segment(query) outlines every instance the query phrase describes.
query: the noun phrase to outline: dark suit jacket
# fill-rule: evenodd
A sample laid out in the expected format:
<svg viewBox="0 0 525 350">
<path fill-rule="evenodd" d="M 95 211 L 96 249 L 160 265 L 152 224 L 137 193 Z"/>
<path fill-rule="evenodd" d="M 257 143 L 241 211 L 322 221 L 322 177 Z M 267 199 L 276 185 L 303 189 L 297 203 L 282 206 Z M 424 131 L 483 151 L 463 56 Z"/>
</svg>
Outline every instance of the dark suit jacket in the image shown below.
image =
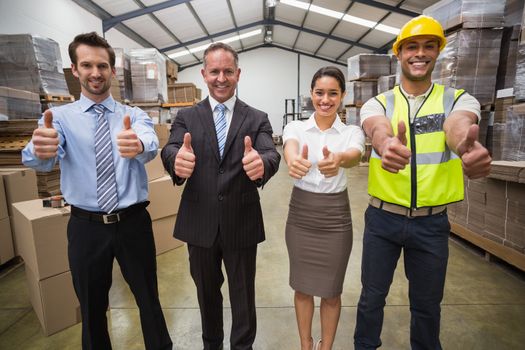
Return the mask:
<svg viewBox="0 0 525 350">
<path fill-rule="evenodd" d="M 163 149 L 161 154 L 164 166 L 171 176 L 175 184 L 180 185 L 186 180 L 176 177 L 174 170 L 175 156 L 182 145 L 185 132 L 190 132 L 192 139 L 192 146 L 196 159 L 193 174 L 187 181 L 183 193 L 174 231 L 174 237 L 193 245 L 211 248 L 220 230 L 223 246 L 231 248 L 241 248 L 255 245 L 265 239 L 262 214 L 257 187 L 265 184 L 278 170 L 280 156 L 273 143 L 271 126 L 267 114 L 251 107 L 237 99 L 227 137 L 222 161 L 219 155 L 218 146 L 212 112 L 208 97 L 195 106 L 179 111 L 172 127 L 168 143 Z M 242 159 L 244 155 L 244 139 L 247 135 L 251 137 L 253 147 L 260 155 L 264 163 L 264 175 L 262 180 L 255 182 L 250 180 L 243 169 Z"/>
</svg>

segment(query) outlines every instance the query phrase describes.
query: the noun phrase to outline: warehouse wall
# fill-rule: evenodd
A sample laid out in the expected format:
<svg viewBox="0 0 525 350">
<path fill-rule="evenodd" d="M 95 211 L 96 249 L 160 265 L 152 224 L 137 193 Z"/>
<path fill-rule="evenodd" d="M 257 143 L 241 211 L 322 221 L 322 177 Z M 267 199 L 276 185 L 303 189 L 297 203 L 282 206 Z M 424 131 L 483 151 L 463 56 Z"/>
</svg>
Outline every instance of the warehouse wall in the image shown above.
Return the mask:
<svg viewBox="0 0 525 350">
<path fill-rule="evenodd" d="M 77 5 L 70 0 L 2 0 L 0 3 L 0 33 L 5 34 L 18 34 L 25 33 L 36 34 L 53 39 L 58 42 L 61 50 L 61 54 L 64 67 L 70 67 L 70 62 L 67 49 L 69 44 L 77 34 L 84 32 L 97 31 L 100 35 L 102 32 L 102 21 L 98 18 Z M 143 47 L 114 29 L 112 29 L 106 33 L 106 38 L 112 46 L 116 47 L 133 48 Z"/>
<path fill-rule="evenodd" d="M 297 99 L 298 95 L 309 95 L 311 79 L 316 70 L 323 66 L 330 65 L 328 62 L 300 55 L 299 60 L 297 54 L 274 48 L 261 48 L 240 54 L 241 76 L 238 93 L 240 98 L 251 105 L 268 113 L 275 133 L 282 134 L 282 117 L 285 112 L 285 99 Z M 9 34 L 29 33 L 51 38 L 59 43 L 64 68 L 69 67 L 70 63 L 67 47 L 76 34 L 84 32 L 95 31 L 102 34 L 102 21 L 70 0 L 48 0 L 44 1 L 34 0 L 0 0 L 0 33 Z M 179 82 L 192 82 L 203 90 L 203 97 L 207 96 L 207 88 L 200 73 L 201 66 L 195 66 L 179 73 Z M 110 29 L 104 36 L 113 47 L 120 47 L 128 49 L 143 47 L 114 29 Z M 346 67 L 339 66 L 342 71 L 346 74 Z"/>
<path fill-rule="evenodd" d="M 241 69 L 241 75 L 238 88 L 238 97 L 252 106 L 268 113 L 273 130 L 275 134 L 282 134 L 283 123 L 282 118 L 285 111 L 285 99 L 297 99 L 297 95 L 309 95 L 312 76 L 318 69 L 331 63 L 301 55 L 298 63 L 298 54 L 275 48 L 262 48 L 239 54 L 239 65 Z M 178 82 L 192 82 L 202 89 L 203 98 L 209 94 L 200 72 L 202 66 L 196 66 L 184 70 L 178 74 Z M 343 66 L 338 66 L 346 76 L 347 68 Z M 299 68 L 299 90 L 298 87 L 298 64 Z"/>
</svg>

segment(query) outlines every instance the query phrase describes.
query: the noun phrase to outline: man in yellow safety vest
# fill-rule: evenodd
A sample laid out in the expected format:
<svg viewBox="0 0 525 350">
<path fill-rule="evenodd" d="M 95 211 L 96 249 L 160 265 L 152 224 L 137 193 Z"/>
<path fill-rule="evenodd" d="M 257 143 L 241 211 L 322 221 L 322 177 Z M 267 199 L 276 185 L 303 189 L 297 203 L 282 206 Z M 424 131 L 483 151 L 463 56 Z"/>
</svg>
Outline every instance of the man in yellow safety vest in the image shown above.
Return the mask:
<svg viewBox="0 0 525 350">
<path fill-rule="evenodd" d="M 383 322 L 383 308 L 401 251 L 403 251 L 405 271 L 408 279 L 411 317 L 410 340 L 412 349 L 441 349 L 439 337 L 440 323 L 440 304 L 443 294 L 448 255 L 449 224 L 446 209 L 447 204 L 464 200 L 463 173 L 470 178 L 484 177 L 489 173 L 491 160 L 488 152 L 478 141 L 480 109 L 479 101 L 464 91 L 432 83 L 431 76 L 437 57 L 446 44 L 443 28 L 436 20 L 427 16 L 418 16 L 405 24 L 393 45 L 393 51 L 402 65 L 401 84 L 365 103 L 361 110 L 362 126 L 372 141 L 373 152 L 370 159 L 368 191 L 371 197 L 365 216 L 362 262 L 362 290 L 358 306 L 354 343 L 356 349 L 375 349 L 381 346 L 380 336 Z"/>
</svg>

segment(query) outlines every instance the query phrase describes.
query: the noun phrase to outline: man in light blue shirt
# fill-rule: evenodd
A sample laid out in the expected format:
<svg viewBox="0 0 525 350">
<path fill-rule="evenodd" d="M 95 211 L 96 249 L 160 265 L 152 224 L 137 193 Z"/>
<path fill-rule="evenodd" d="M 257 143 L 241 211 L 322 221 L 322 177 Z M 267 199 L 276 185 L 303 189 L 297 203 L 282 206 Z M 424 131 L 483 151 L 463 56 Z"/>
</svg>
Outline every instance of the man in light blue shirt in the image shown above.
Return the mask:
<svg viewBox="0 0 525 350">
<path fill-rule="evenodd" d="M 146 210 L 148 194 L 147 178 L 144 164 L 156 156 L 158 145 L 158 139 L 154 131 L 151 119 L 140 109 L 122 105 L 114 100 L 110 94 L 111 78 L 115 73 L 115 53 L 105 40 L 94 32 L 78 35 L 69 46 L 73 74 L 80 80 L 82 94 L 78 101 L 46 111 L 39 123 L 40 127 L 34 131 L 32 139 L 22 152 L 24 164 L 40 171 L 50 171 L 58 159 L 61 170 L 61 189 L 67 202 L 71 205 L 71 216 L 68 226 L 68 255 L 75 290 L 80 302 L 82 317 L 82 349 L 112 349 L 107 327 L 108 294 L 111 284 L 113 259 L 116 258 L 138 304 L 146 349 L 171 349 L 172 345 L 161 308 L 158 296 L 155 247 L 150 216 Z"/>
</svg>

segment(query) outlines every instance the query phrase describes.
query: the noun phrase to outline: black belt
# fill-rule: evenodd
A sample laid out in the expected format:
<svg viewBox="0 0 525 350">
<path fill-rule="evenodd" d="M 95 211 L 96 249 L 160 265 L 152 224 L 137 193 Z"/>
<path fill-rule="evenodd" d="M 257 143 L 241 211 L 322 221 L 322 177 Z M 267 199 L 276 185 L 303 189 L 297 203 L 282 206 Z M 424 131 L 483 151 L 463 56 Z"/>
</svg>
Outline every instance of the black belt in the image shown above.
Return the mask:
<svg viewBox="0 0 525 350">
<path fill-rule="evenodd" d="M 149 200 L 144 202 L 138 203 L 110 214 L 102 212 L 96 212 L 88 211 L 71 205 L 71 214 L 73 216 L 91 221 L 107 224 L 113 224 L 118 222 L 129 216 L 139 210 L 145 208 L 149 205 Z"/>
</svg>

